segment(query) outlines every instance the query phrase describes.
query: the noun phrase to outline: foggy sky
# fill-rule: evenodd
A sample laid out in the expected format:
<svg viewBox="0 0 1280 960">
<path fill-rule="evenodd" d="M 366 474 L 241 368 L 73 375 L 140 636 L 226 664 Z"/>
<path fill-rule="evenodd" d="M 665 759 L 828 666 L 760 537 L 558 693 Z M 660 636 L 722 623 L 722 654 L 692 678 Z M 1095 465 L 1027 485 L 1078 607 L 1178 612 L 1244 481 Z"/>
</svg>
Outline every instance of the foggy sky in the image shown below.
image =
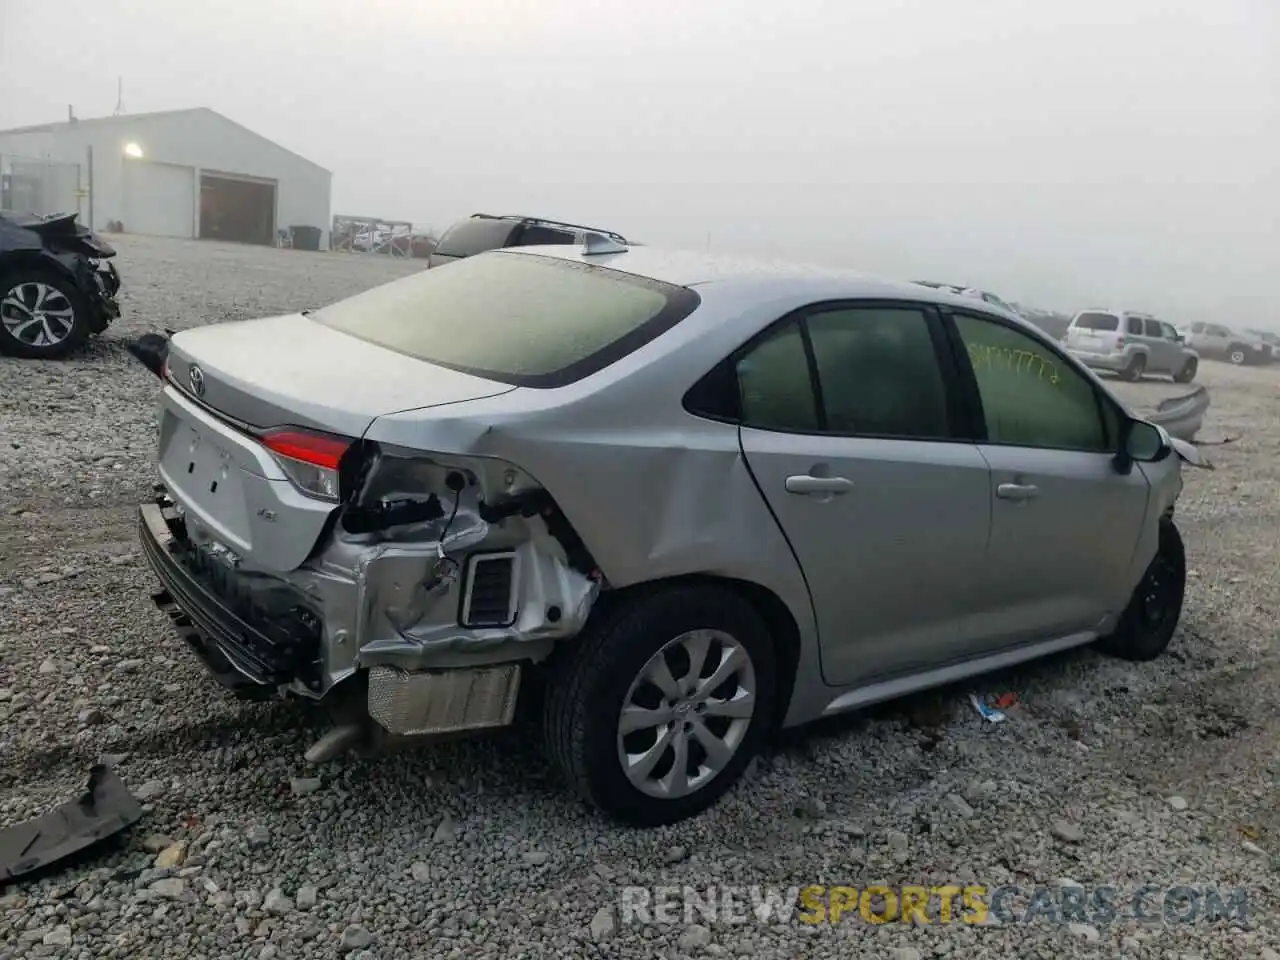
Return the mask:
<svg viewBox="0 0 1280 960">
<path fill-rule="evenodd" d="M 163 0 L 0 0 L 0 128 L 66 119 L 68 103 L 84 118 L 111 114 L 121 74 L 127 113 L 208 106 L 334 171 L 333 213 L 402 219 L 439 230 L 472 211 L 534 213 L 614 228 L 645 242 L 813 260 L 890 276 L 980 285 L 1016 300 L 1068 312 L 1092 305 L 1152 310 L 1175 322 L 1214 318 L 1236 326 L 1280 324 L 1280 3 L 1275 0 L 651 0 L 638 4 L 604 0 L 222 0 L 214 7 Z"/>
</svg>

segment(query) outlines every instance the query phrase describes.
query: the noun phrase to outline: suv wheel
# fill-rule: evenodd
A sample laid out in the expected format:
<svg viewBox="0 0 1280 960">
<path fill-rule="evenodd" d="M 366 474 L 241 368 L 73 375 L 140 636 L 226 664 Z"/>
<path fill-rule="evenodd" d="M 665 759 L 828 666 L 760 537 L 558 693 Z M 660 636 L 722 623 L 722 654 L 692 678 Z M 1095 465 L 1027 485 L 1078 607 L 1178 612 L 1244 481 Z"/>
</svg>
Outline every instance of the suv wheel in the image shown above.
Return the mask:
<svg viewBox="0 0 1280 960">
<path fill-rule="evenodd" d="M 1181 370 L 1174 374 L 1173 378 L 1176 383 L 1189 383 L 1194 380 L 1198 368 L 1198 364 L 1196 358 L 1190 358 L 1185 363 Z"/>
<path fill-rule="evenodd" d="M 0 275 L 0 352 L 21 358 L 36 359 L 61 359 L 82 344 L 89 335 L 89 307 L 84 297 L 69 280 L 47 271 L 19 268 Z"/>
<path fill-rule="evenodd" d="M 1231 363 L 1235 365 L 1243 365 L 1247 362 L 1248 356 L 1247 350 L 1242 345 L 1232 345 L 1229 349 L 1228 354 L 1228 358 Z"/>
<path fill-rule="evenodd" d="M 1185 552 L 1180 534 L 1171 516 L 1160 520 L 1158 549 L 1139 584 L 1135 589 L 1115 631 L 1101 642 L 1101 649 L 1114 656 L 1131 661 L 1147 661 L 1159 656 L 1168 646 L 1181 614 L 1185 590 Z"/>
<path fill-rule="evenodd" d="M 604 613 L 569 646 L 549 679 L 543 723 L 548 753 L 582 798 L 609 816 L 632 825 L 656 826 L 684 819 L 712 806 L 737 781 L 772 724 L 775 705 L 775 653 L 766 626 L 750 604 L 732 589 L 714 586 L 685 586 L 647 592 Z"/>
<path fill-rule="evenodd" d="M 1145 355 L 1141 354 L 1135 354 L 1121 373 L 1121 377 L 1127 381 L 1134 382 L 1141 380 L 1145 371 L 1146 361 Z"/>
</svg>

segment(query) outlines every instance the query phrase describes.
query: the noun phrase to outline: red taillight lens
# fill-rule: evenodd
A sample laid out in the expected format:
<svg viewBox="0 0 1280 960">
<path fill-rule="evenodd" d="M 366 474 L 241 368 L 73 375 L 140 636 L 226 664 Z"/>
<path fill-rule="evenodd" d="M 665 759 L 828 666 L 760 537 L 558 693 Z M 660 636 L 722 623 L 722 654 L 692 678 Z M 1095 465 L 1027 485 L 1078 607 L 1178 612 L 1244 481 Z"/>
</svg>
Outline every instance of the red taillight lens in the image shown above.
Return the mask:
<svg viewBox="0 0 1280 960">
<path fill-rule="evenodd" d="M 339 498 L 339 478 L 338 465 L 353 441 L 344 438 L 293 429 L 281 429 L 268 432 L 260 439 L 264 446 L 270 451 L 288 477 L 301 492 L 314 498 L 337 502 Z"/>
</svg>

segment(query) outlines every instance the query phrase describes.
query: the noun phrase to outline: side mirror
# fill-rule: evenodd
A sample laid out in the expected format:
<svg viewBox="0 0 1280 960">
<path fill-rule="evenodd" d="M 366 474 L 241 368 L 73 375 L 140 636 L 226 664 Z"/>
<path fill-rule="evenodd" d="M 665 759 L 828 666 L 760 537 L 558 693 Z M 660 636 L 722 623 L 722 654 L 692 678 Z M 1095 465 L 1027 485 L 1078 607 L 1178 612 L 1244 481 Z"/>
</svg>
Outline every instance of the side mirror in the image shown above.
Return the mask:
<svg viewBox="0 0 1280 960">
<path fill-rule="evenodd" d="M 1173 339 L 1176 343 L 1185 344 L 1186 340 L 1185 336 L 1181 334 L 1175 334 Z"/>
<path fill-rule="evenodd" d="M 1173 444 L 1167 433 L 1160 427 L 1147 421 L 1136 419 L 1128 419 L 1122 432 L 1121 445 L 1114 459 L 1115 466 L 1118 472 L 1124 475 L 1130 473 L 1134 462 L 1156 463 L 1168 458 L 1174 451 Z"/>
</svg>

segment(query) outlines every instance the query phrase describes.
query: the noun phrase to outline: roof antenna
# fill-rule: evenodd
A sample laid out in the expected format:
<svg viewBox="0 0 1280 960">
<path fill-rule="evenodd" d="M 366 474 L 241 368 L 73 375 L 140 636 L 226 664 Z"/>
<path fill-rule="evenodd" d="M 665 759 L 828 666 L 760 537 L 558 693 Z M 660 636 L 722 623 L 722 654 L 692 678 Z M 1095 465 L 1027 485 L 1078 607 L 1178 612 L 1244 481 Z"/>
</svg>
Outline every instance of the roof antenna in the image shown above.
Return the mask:
<svg viewBox="0 0 1280 960">
<path fill-rule="evenodd" d="M 124 113 L 123 90 L 123 82 L 122 77 L 118 77 L 118 91 L 117 102 L 112 116 L 119 116 Z"/>
<path fill-rule="evenodd" d="M 585 231 L 583 237 L 583 246 L 581 256 L 588 256 L 623 253 L 627 252 L 629 248 L 624 242 L 620 242 L 620 238 L 616 239 L 594 231 Z"/>
</svg>

